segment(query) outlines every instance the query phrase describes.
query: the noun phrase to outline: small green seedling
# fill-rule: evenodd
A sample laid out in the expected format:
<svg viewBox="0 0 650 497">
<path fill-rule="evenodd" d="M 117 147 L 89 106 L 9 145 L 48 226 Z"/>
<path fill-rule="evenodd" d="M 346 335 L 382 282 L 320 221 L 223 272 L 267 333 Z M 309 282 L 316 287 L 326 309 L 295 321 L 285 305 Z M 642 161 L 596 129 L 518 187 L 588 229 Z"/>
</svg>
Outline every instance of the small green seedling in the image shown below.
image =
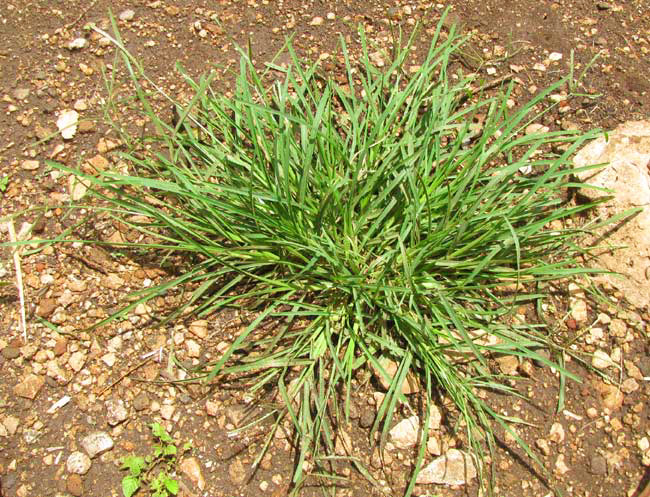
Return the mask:
<svg viewBox="0 0 650 497">
<path fill-rule="evenodd" d="M 130 497 L 137 493 L 140 488 L 149 487 L 151 497 L 168 497 L 178 495 L 179 482 L 170 475 L 174 475 L 179 450 L 175 442 L 160 423 L 151 423 L 152 435 L 160 442 L 153 446 L 152 454 L 145 456 L 127 456 L 122 459 L 122 469 L 128 470 L 129 474 L 122 479 L 122 490 L 124 497 Z M 191 445 L 188 441 L 180 450 L 181 455 L 190 450 Z"/>
<path fill-rule="evenodd" d="M 9 175 L 6 175 L 1 178 L 0 179 L 0 192 L 4 193 L 6 190 L 8 186 L 9 179 Z"/>
</svg>

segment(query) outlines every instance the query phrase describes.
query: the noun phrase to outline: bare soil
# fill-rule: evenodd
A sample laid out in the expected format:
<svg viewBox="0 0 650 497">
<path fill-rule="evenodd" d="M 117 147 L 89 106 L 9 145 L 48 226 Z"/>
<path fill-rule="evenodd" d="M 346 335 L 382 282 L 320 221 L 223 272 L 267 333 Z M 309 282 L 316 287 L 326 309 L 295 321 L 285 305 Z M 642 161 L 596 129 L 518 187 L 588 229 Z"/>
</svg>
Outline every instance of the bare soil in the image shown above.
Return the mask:
<svg viewBox="0 0 650 497">
<path fill-rule="evenodd" d="M 2 98 L 0 118 L 0 180 L 8 177 L 5 191 L 0 194 L 0 218 L 21 211 L 13 225 L 33 224 L 31 238 L 52 238 L 75 226 L 84 213 L 66 209 L 71 191 L 68 175 L 51 169 L 44 160 L 52 158 L 71 167 L 120 167 L 119 160 L 104 140 L 117 140 L 101 118 L 115 50 L 84 25 L 91 22 L 108 29 L 108 9 L 117 16 L 132 8 L 133 19 L 117 21 L 127 47 L 143 64 L 154 81 L 177 99 L 191 94 L 174 68 L 177 60 L 193 77 L 215 67 L 218 91 L 228 91 L 239 58 L 232 42 L 250 46 L 257 63 L 270 61 L 290 33 L 302 57 L 321 60 L 324 71 L 340 72 L 337 44 L 342 35 L 356 54 L 360 49 L 356 28 L 360 23 L 379 47 L 389 47 L 396 26 L 408 30 L 422 22 L 416 53 L 422 54 L 445 7 L 451 7 L 451 20 L 472 37 L 457 67 L 482 74 L 486 82 L 507 75 L 518 80 L 513 97 L 517 106 L 568 72 L 572 53 L 577 75 L 597 57 L 582 81 L 584 96 L 571 99 L 545 116 L 542 124 L 552 128 L 611 129 L 624 121 L 650 118 L 650 3 L 646 0 L 599 2 L 591 0 L 449 0 L 443 3 L 386 1 L 194 1 L 20 0 L 0 5 L 0 94 Z M 121 307 L 130 292 L 161 281 L 174 272 L 173 262 L 162 267 L 157 260 L 145 261 L 120 251 L 93 245 L 53 245 L 32 254 L 23 248 L 22 268 L 27 320 L 26 341 L 20 326 L 20 305 L 11 250 L 0 247 L 0 281 L 13 283 L 0 289 L 0 496 L 121 496 L 119 460 L 127 454 L 144 454 L 153 441 L 147 423 L 161 420 L 179 441 L 191 440 L 205 486 L 182 474 L 181 495 L 225 496 L 287 495 L 294 461 L 290 438 L 278 437 L 257 472 L 250 471 L 266 426 L 232 436 L 228 433 L 247 421 L 249 401 L 240 390 L 173 383 L 186 373 L 168 363 L 170 353 L 189 366 L 211 359 L 246 323 L 246 317 L 226 313 L 197 324 L 192 317 L 154 330 L 148 326 L 151 315 L 177 304 L 181 296 L 171 294 L 117 322 L 89 333 L 82 330 Z M 558 343 L 567 344 L 588 360 L 595 350 L 604 350 L 619 364 L 603 371 L 614 379 L 614 387 L 605 386 L 600 376 L 572 360 L 566 366 L 584 380 L 566 386 L 563 409 L 557 411 L 559 384 L 557 373 L 538 364 L 519 364 L 517 382 L 527 399 L 491 398 L 496 409 L 527 421 L 516 429 L 550 471 L 546 474 L 531 462 L 508 435 L 499 432 L 501 446 L 492 465 L 499 497 L 543 497 L 561 489 L 566 496 L 606 497 L 639 495 L 650 458 L 649 392 L 650 350 L 647 337 L 648 309 L 630 308 L 622 294 L 603 287 L 604 301 L 588 301 L 588 324 L 578 324 L 567 311 L 569 296 L 560 289 L 552 302 Z M 349 465 L 336 467 L 347 479 L 334 491 L 337 496 L 401 495 L 409 476 L 416 453 L 391 447 L 381 462 L 368 443 L 368 412 L 374 412 L 375 382 L 357 378 L 348 432 L 353 452 L 380 483 L 377 489 Z M 65 463 L 92 431 L 107 431 L 116 447 L 93 459 L 90 469 L 82 475 L 71 474 Z M 71 141 L 54 135 L 59 111 L 77 108 L 83 122 Z M 418 495 L 454 496 L 477 495 L 478 487 L 474 481 L 459 487 L 425 486 L 415 489 Z M 109 242 L 134 236 L 123 226 L 98 218 L 93 233 Z M 442 453 L 464 443 L 444 414 L 443 402 L 443 423 L 436 435 Z M 126 409 L 126 420 L 109 426 L 111 406 L 121 401 Z M 136 115 L 123 115 L 124 127 L 137 131 L 145 125 Z M 85 38 L 85 47 L 69 50 L 71 40 Z M 307 485 L 303 495 L 320 495 L 320 490 Z M 531 309 L 520 309 L 521 319 L 533 319 Z M 56 409 L 52 405 L 67 395 L 71 400 Z M 9 231 L 2 227 L 3 242 L 9 240 Z"/>
</svg>

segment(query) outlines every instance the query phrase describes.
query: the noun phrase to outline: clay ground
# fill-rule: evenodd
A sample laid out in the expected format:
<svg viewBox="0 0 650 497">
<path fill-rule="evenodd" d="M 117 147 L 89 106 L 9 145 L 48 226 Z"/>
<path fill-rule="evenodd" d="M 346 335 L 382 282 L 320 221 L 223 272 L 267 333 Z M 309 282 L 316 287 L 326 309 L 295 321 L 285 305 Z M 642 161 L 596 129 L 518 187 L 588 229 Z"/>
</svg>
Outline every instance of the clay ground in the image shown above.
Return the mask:
<svg viewBox="0 0 650 497">
<path fill-rule="evenodd" d="M 0 4 L 0 190 L 0 217 L 41 205 L 48 208 L 27 212 L 13 221 L 18 232 L 24 222 L 33 223 L 31 237 L 54 237 L 73 225 L 82 214 L 68 212 L 69 176 L 51 169 L 44 160 L 52 158 L 71 167 L 120 167 L 107 139 L 116 140 L 102 120 L 106 88 L 102 70 L 114 62 L 114 49 L 84 27 L 89 21 L 108 28 L 108 9 L 125 19 L 117 21 L 128 48 L 143 61 L 150 77 L 172 95 L 182 97 L 188 90 L 173 65 L 178 60 L 194 77 L 215 66 L 221 76 L 215 87 L 227 92 L 230 83 L 225 68 L 238 66 L 233 40 L 245 46 L 249 39 L 256 62 L 269 60 L 291 32 L 301 56 L 321 59 L 325 71 L 337 72 L 337 38 L 344 35 L 352 50 L 360 50 L 355 28 L 361 23 L 380 46 L 389 46 L 392 28 L 422 22 L 425 29 L 416 44 L 421 51 L 445 7 L 451 7 L 452 19 L 473 37 L 461 64 L 464 71 L 479 71 L 487 81 L 509 74 L 519 79 L 513 97 L 517 105 L 567 72 L 572 52 L 578 73 L 600 53 L 582 82 L 584 96 L 571 99 L 543 119 L 549 128 L 611 129 L 624 121 L 650 118 L 650 2 L 646 0 L 611 1 L 575 0 L 446 0 L 440 3 L 414 1 L 196 1 L 18 0 Z M 118 309 L 130 292 L 165 279 L 167 270 L 97 246 L 54 245 L 21 258 L 28 327 L 23 341 L 13 260 L 7 247 L 0 252 L 0 281 L 12 283 L 0 289 L 0 493 L 4 496 L 121 496 L 119 460 L 127 454 L 144 454 L 153 441 L 147 423 L 161 420 L 177 440 L 193 442 L 193 470 L 201 472 L 205 487 L 183 473 L 181 494 L 217 497 L 286 496 L 294 457 L 288 440 L 279 436 L 256 473 L 249 472 L 264 428 L 229 437 L 229 432 L 244 421 L 248 399 L 239 391 L 170 384 L 184 373 L 166 365 L 169 352 L 188 364 L 200 363 L 229 342 L 242 324 L 236 316 L 213 316 L 205 322 L 179 321 L 159 330 L 147 327 L 148 315 L 175 303 L 161 299 L 120 321 L 90 333 L 79 331 Z M 567 296 L 557 295 L 557 334 L 587 358 L 599 349 L 623 366 L 603 371 L 615 378 L 615 396 L 607 396 L 599 376 L 571 361 L 567 366 L 584 378 L 567 386 L 564 409 L 557 413 L 558 375 L 537 364 L 519 365 L 520 385 L 529 401 L 495 398 L 494 406 L 530 422 L 518 430 L 549 470 L 549 478 L 531 466 L 510 438 L 503 437 L 494 465 L 498 497 L 543 497 L 560 488 L 568 497 L 636 496 L 650 458 L 649 405 L 650 349 L 647 337 L 648 309 L 630 308 L 621 293 L 604 288 L 605 301 L 589 303 L 587 327 L 566 315 Z M 339 468 L 345 479 L 335 491 L 340 496 L 402 495 L 415 453 L 390 447 L 382 462 L 369 448 L 367 431 L 376 385 L 360 381 L 353 400 L 349 433 L 354 452 L 381 484 L 376 489 L 349 467 Z M 65 466 L 71 454 L 88 452 L 82 440 L 93 431 L 104 431 L 115 442 L 113 448 L 94 458 L 81 476 Z M 84 120 L 72 140 L 52 137 L 59 112 L 75 108 Z M 415 493 L 448 497 L 478 494 L 475 480 L 463 487 L 421 486 Z M 440 454 L 461 443 L 444 422 L 435 435 Z M 108 221 L 94 228 L 106 239 L 130 235 Z M 123 115 L 124 126 L 138 129 L 137 115 Z M 78 49 L 68 47 L 77 37 L 87 41 Z M 318 489 L 306 487 L 304 495 L 321 495 Z M 52 406 L 68 396 L 67 405 Z M 162 349 L 160 357 L 145 354 Z M 2 240 L 10 239 L 5 225 Z"/>
</svg>

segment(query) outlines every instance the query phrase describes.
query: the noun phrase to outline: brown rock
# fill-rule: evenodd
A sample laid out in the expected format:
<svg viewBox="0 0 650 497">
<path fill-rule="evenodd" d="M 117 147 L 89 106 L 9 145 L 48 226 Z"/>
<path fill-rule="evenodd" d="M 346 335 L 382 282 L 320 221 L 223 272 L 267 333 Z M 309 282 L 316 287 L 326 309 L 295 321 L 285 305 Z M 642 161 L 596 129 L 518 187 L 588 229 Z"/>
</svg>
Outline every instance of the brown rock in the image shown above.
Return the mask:
<svg viewBox="0 0 650 497">
<path fill-rule="evenodd" d="M 506 356 L 498 357 L 496 360 L 499 366 L 501 372 L 506 375 L 516 375 L 519 365 L 518 357 L 510 355 Z"/>
<path fill-rule="evenodd" d="M 3 348 L 1 353 L 4 358 L 8 360 L 11 360 L 16 358 L 20 356 L 21 355 L 20 350 L 20 349 L 21 348 L 8 346 L 8 347 Z"/>
<path fill-rule="evenodd" d="M 140 392 L 133 400 L 132 404 L 135 410 L 139 412 L 145 410 L 150 406 L 150 401 L 149 397 L 146 392 Z"/>
<path fill-rule="evenodd" d="M 55 299 L 45 298 L 40 300 L 39 304 L 36 311 L 37 316 L 47 319 L 53 314 L 58 305 Z"/>
<path fill-rule="evenodd" d="M 101 138 L 98 142 L 97 149 L 100 154 L 104 154 L 119 147 L 120 145 L 119 141 L 114 141 L 105 138 Z"/>
<path fill-rule="evenodd" d="M 241 485 L 246 479 L 246 470 L 243 464 L 239 459 L 235 459 L 230 465 L 228 470 L 230 478 L 232 483 L 236 485 Z"/>
<path fill-rule="evenodd" d="M 105 171 L 110 165 L 109 161 L 101 155 L 98 154 L 91 158 L 87 161 L 90 166 L 96 171 Z"/>
<path fill-rule="evenodd" d="M 37 160 L 24 160 L 21 167 L 25 170 L 32 171 L 39 169 L 41 163 Z"/>
<path fill-rule="evenodd" d="M 70 474 L 66 481 L 66 488 L 69 493 L 76 497 L 79 497 L 83 495 L 84 488 L 83 485 L 83 481 L 80 475 L 76 474 Z"/>
<path fill-rule="evenodd" d="M 64 354 L 67 350 L 67 346 L 68 342 L 66 338 L 60 337 L 62 338 L 57 339 L 53 351 L 56 356 L 60 356 Z"/>
<path fill-rule="evenodd" d="M 194 485 L 200 490 L 204 490 L 205 486 L 205 482 L 204 477 L 202 473 L 200 464 L 197 458 L 193 457 L 187 457 L 180 463 L 179 467 L 182 473 L 187 476 Z"/>
<path fill-rule="evenodd" d="M 401 389 L 402 393 L 407 395 L 419 392 L 419 386 L 415 377 L 412 373 L 409 372 L 402 384 Z M 396 362 L 382 357 L 379 362 L 391 380 L 397 373 L 399 366 Z M 383 389 L 388 390 L 390 386 L 390 381 L 376 368 L 374 368 L 375 375 L 377 378 Z"/>
<path fill-rule="evenodd" d="M 596 381 L 595 386 L 596 390 L 600 393 L 603 407 L 607 408 L 612 412 L 617 411 L 622 405 L 624 398 L 623 393 L 616 386 L 607 384 L 601 381 Z"/>
<path fill-rule="evenodd" d="M 206 338 L 208 334 L 208 320 L 196 320 L 190 324 L 189 329 L 190 332 L 195 335 L 199 338 Z"/>
<path fill-rule="evenodd" d="M 21 383 L 19 383 L 15 386 L 13 390 L 15 395 L 33 400 L 38 394 L 45 382 L 45 380 L 43 377 L 32 374 L 28 374 Z"/>
<path fill-rule="evenodd" d="M 94 131 L 95 131 L 95 124 L 93 121 L 87 120 L 83 120 L 79 122 L 78 128 L 80 133 L 90 133 Z"/>
<path fill-rule="evenodd" d="M 110 289 L 117 289 L 121 288 L 124 284 L 124 280 L 118 275 L 114 273 L 110 273 L 105 277 L 101 280 L 103 286 Z"/>
</svg>

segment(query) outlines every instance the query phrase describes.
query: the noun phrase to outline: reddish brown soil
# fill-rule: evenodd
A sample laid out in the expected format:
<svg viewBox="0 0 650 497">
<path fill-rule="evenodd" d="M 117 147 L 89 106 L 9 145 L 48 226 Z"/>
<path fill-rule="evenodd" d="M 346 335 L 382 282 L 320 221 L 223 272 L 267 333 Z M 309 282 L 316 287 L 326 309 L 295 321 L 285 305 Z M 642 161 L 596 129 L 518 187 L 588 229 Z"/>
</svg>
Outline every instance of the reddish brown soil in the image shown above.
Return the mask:
<svg viewBox="0 0 650 497">
<path fill-rule="evenodd" d="M 465 71 L 480 71 L 487 81 L 512 72 L 520 81 L 514 94 L 518 104 L 566 73 L 572 50 L 577 75 L 600 53 L 581 83 L 586 96 L 572 99 L 566 112 L 548 114 L 543 123 L 555 129 L 570 121 L 583 129 L 601 127 L 608 130 L 625 121 L 650 117 L 650 4 L 645 0 L 619 2 L 524 0 L 451 0 L 442 4 L 414 1 L 194 1 L 20 0 L 0 5 L 0 89 L 3 111 L 0 115 L 0 179 L 8 175 L 7 191 L 0 194 L 0 218 L 32 207 L 48 205 L 52 208 L 23 213 L 14 220 L 17 231 L 23 222 L 35 223 L 34 237 L 52 237 L 74 222 L 75 216 L 65 210 L 68 176 L 54 174 L 44 161 L 51 156 L 73 168 L 98 155 L 116 163 L 116 157 L 96 147 L 109 130 L 102 122 L 102 101 L 107 95 L 101 69 L 113 63 L 113 47 L 101 47 L 97 36 L 83 27 L 91 21 L 107 28 L 109 7 L 115 15 L 133 8 L 134 20 L 118 22 L 127 47 L 142 61 L 153 80 L 176 98 L 188 92 L 174 66 L 178 60 L 193 77 L 217 66 L 220 75 L 214 87 L 227 92 L 238 58 L 232 42 L 250 44 L 256 63 L 270 60 L 291 32 L 302 56 L 314 59 L 328 52 L 322 67 L 335 73 L 338 36 L 344 36 L 354 52 L 360 50 L 355 26 L 363 23 L 369 36 L 385 47 L 390 41 L 390 27 L 425 23 L 417 44 L 420 53 L 427 47 L 429 29 L 437 23 L 445 6 L 451 6 L 452 19 L 473 37 L 461 62 Z M 0 423 L 0 494 L 6 496 L 121 495 L 119 461 L 125 454 L 141 454 L 153 443 L 146 423 L 161 419 L 161 406 L 171 402 L 176 408 L 167 423 L 178 440 L 191 440 L 207 483 L 202 493 L 185 478 L 182 495 L 237 496 L 286 495 L 294 456 L 287 440 L 275 440 L 270 456 L 254 474 L 249 469 L 266 427 L 232 438 L 226 433 L 241 421 L 240 411 L 247 401 L 239 390 L 169 386 L 165 361 L 142 363 L 141 355 L 162 346 L 168 351 L 176 333 L 179 358 L 188 361 L 187 341 L 199 341 L 202 350 L 214 350 L 242 325 L 229 315 L 210 318 L 207 337 L 193 337 L 183 322 L 160 330 L 148 329 L 146 316 L 137 316 L 90 334 L 78 331 L 119 308 L 128 293 L 149 281 L 160 282 L 171 270 L 94 247 L 53 247 L 22 259 L 28 325 L 27 344 L 21 338 L 17 292 L 11 287 L 0 287 Z M 585 380 L 567 385 L 564 410 L 557 414 L 558 377 L 546 367 L 533 366 L 519 382 L 529 401 L 494 397 L 494 407 L 529 422 L 517 430 L 549 470 L 548 476 L 536 468 L 509 437 L 499 433 L 502 445 L 493 464 L 498 497 L 543 497 L 560 488 L 566 496 L 603 497 L 634 496 L 644 475 L 642 439 L 650 435 L 647 402 L 650 359 L 647 337 L 648 309 L 629 309 L 622 294 L 610 293 L 611 305 L 591 305 L 593 319 L 601 312 L 621 321 L 628 332 L 620 335 L 609 324 L 599 325 L 608 339 L 642 375 L 638 390 L 625 394 L 620 409 L 604 411 L 596 375 L 570 361 L 566 366 Z M 415 454 L 394 450 L 391 464 L 373 466 L 364 418 L 375 386 L 361 382 L 353 397 L 351 426 L 347 427 L 356 455 L 381 480 L 389 495 L 401 495 Z M 80 478 L 70 478 L 64 464 L 84 436 L 95 429 L 110 432 L 116 448 L 93 460 L 91 470 Z M 65 143 L 58 135 L 40 142 L 56 130 L 57 112 L 71 108 L 81 98 L 89 107 L 79 113 L 92 124 Z M 334 492 L 338 496 L 383 495 L 354 471 L 343 465 L 337 469 L 350 479 Z M 112 430 L 106 423 L 105 400 L 124 399 L 129 413 L 126 421 Z M 30 372 L 47 380 L 33 401 L 16 395 L 13 390 Z M 454 496 L 478 494 L 474 483 L 466 488 L 418 487 L 419 495 Z M 583 332 L 562 319 L 567 298 L 557 296 L 559 337 L 570 341 Z M 14 282 L 14 272 L 9 249 L 0 249 L 0 281 Z M 448 423 L 441 431 L 442 449 L 461 443 Z M 549 430 L 555 422 L 563 426 L 564 440 L 550 441 Z M 90 40 L 86 47 L 71 52 L 66 45 L 78 36 Z M 48 414 L 47 410 L 64 395 L 72 397 L 68 405 Z M 107 223 L 95 227 L 102 236 L 111 236 L 117 227 Z M 119 288 L 107 288 L 105 279 L 115 273 L 123 282 Z M 59 334 L 39 322 L 37 314 L 57 322 Z M 592 353 L 596 347 L 577 338 L 577 352 Z M 136 116 L 123 115 L 125 127 L 140 129 Z M 85 360 L 79 372 L 70 367 L 75 352 Z M 65 372 L 59 379 L 47 372 L 53 361 Z M 23 160 L 39 160 L 38 169 L 24 169 Z M 14 96 L 17 89 L 30 89 L 23 101 Z M 307 486 L 303 495 L 320 495 L 320 490 Z M 620 382 L 632 374 L 627 364 L 620 374 Z M 169 301 L 155 301 L 156 306 L 174 305 L 173 295 Z M 562 53 L 560 61 L 548 61 L 552 52 Z M 548 441 L 548 453 L 540 449 L 540 438 Z M 533 69 L 536 62 L 545 64 L 544 72 Z M 217 402 L 210 414 L 205 401 Z M 316 16 L 324 18 L 322 24 L 311 22 Z M 114 346 L 119 335 L 124 345 Z M 56 145 L 65 147 L 54 155 Z"/>
</svg>

